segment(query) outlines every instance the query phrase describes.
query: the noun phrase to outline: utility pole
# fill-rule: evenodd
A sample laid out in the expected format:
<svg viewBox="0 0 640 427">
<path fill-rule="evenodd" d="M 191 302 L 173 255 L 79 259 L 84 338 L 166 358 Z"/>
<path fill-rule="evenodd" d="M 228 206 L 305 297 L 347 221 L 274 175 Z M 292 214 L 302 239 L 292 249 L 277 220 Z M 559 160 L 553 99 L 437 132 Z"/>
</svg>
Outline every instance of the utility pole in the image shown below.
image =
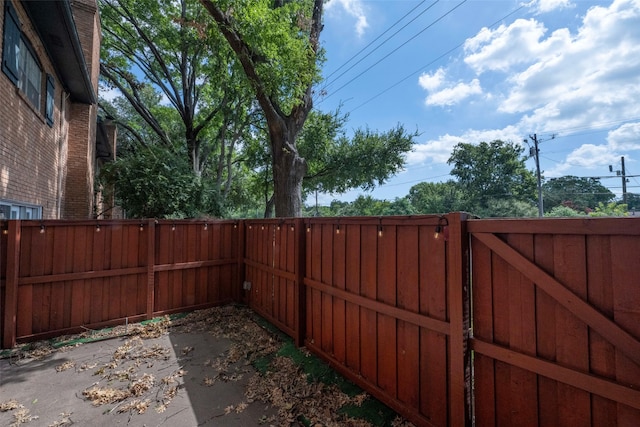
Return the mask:
<svg viewBox="0 0 640 427">
<path fill-rule="evenodd" d="M 541 175 L 539 159 L 539 153 L 537 133 L 532 135 L 529 135 L 529 137 L 534 143 L 534 147 L 530 149 L 530 155 L 535 157 L 536 169 L 537 180 L 538 202 L 538 211 L 539 217 L 543 217 L 544 213 L 543 204 L 543 200 L 541 182 Z"/>
<path fill-rule="evenodd" d="M 626 181 L 627 183 L 625 168 L 625 159 L 623 155 L 621 158 L 621 167 L 622 183 L 623 199 L 623 203 L 627 205 L 627 192 Z"/>
<path fill-rule="evenodd" d="M 619 176 L 621 176 L 622 182 L 622 199 L 624 204 L 627 204 L 627 180 L 625 166 L 625 159 L 623 155 L 621 158 L 621 170 L 617 170 L 616 173 Z M 609 165 L 609 171 L 613 173 L 613 169 L 612 165 Z"/>
</svg>

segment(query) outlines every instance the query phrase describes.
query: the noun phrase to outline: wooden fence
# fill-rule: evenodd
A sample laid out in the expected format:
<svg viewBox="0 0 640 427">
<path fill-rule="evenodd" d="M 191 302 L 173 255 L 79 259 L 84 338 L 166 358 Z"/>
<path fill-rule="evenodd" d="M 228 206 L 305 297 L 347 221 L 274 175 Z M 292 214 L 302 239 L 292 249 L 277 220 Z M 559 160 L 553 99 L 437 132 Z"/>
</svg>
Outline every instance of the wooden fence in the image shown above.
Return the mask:
<svg viewBox="0 0 640 427">
<path fill-rule="evenodd" d="M 463 213 L 441 216 L 365 218 L 320 218 L 208 222 L 188 221 L 123 221 L 97 222 L 0 221 L 0 292 L 5 348 L 13 343 L 76 330 L 241 300 L 358 384 L 419 426 L 504 426 L 640 426 L 640 219 L 468 220 Z"/>
<path fill-rule="evenodd" d="M 158 315 L 202 308 L 237 300 L 239 296 L 237 284 L 242 261 L 239 243 L 242 231 L 236 222 L 152 221 L 8 221 L 3 224 L 0 264 L 2 294 L 3 348 L 12 347 L 18 341 L 27 341 L 81 331 L 86 328 L 95 328 L 152 318 Z"/>
<path fill-rule="evenodd" d="M 473 279 L 473 337 L 470 341 L 474 354 L 475 419 L 478 426 L 640 426 L 640 218 L 615 219 L 499 220 L 470 220 L 467 225 L 471 236 Z"/>
</svg>

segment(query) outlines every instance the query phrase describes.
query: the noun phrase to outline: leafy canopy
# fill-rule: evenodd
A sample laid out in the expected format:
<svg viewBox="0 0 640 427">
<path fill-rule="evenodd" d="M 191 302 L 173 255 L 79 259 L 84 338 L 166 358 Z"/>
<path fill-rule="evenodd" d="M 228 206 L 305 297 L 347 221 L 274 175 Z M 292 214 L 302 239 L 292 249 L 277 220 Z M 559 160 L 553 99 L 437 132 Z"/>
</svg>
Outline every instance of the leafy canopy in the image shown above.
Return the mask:
<svg viewBox="0 0 640 427">
<path fill-rule="evenodd" d="M 545 182 L 542 187 L 543 191 L 544 203 L 545 211 L 550 211 L 555 207 L 563 205 L 581 212 L 594 209 L 601 203 L 609 203 L 615 198 L 614 194 L 596 179 L 571 176 L 565 176 L 557 178 L 553 178 Z"/>
<path fill-rule="evenodd" d="M 453 165 L 451 174 L 457 178 L 457 182 L 464 188 L 471 205 L 483 208 L 488 207 L 489 201 L 493 199 L 510 198 L 514 200 L 528 202 L 535 199 L 536 181 L 534 173 L 526 168 L 525 162 L 526 158 L 522 157 L 523 147 L 510 142 L 496 140 L 489 143 L 483 142 L 476 145 L 467 143 L 460 143 L 455 146 L 447 164 Z"/>
<path fill-rule="evenodd" d="M 326 193 L 343 193 L 351 189 L 358 188 L 368 191 L 373 189 L 401 170 L 404 165 L 406 153 L 412 149 L 417 133 L 408 133 L 401 124 L 386 132 L 377 132 L 368 128 L 355 130 L 350 138 L 346 136 L 344 127 L 349 117 L 338 112 L 331 113 L 311 112 L 298 139 L 299 152 L 306 160 L 308 167 L 303 184 L 305 195 L 314 190 Z"/>
</svg>

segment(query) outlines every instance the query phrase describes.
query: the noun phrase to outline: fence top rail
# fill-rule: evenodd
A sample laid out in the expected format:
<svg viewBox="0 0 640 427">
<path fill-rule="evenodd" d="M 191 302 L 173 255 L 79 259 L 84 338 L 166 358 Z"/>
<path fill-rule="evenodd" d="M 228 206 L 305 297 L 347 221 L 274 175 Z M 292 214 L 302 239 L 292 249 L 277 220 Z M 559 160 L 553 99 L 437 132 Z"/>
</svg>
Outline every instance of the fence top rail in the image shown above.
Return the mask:
<svg viewBox="0 0 640 427">
<path fill-rule="evenodd" d="M 362 225 L 437 225 L 439 221 L 447 217 L 440 215 L 414 215 L 410 216 L 387 216 L 327 217 L 312 217 L 290 218 L 249 219 L 243 220 L 247 226 L 258 225 L 294 225 L 297 221 L 301 221 L 304 225 L 315 224 L 336 224 L 345 225 L 349 224 Z"/>
<path fill-rule="evenodd" d="M 188 225 L 192 224 L 229 225 L 238 225 L 241 220 L 215 219 L 179 219 L 175 220 L 167 219 L 110 219 L 106 220 L 100 219 L 73 220 L 55 219 L 14 220 L 5 220 L 0 220 L 0 226 L 6 228 L 10 222 L 20 221 L 21 227 L 39 227 L 43 225 L 47 227 L 52 226 L 94 226 L 98 223 L 100 226 L 117 225 L 139 225 L 141 224 L 145 226 L 152 222 L 156 225 Z"/>
<path fill-rule="evenodd" d="M 543 218 L 525 219 L 521 218 L 497 219 L 470 219 L 467 223 L 467 230 L 471 233 L 508 233 L 531 234 L 553 234 L 576 235 L 640 235 L 640 217 L 632 217 L 602 218 L 598 217 L 580 218 Z"/>
</svg>

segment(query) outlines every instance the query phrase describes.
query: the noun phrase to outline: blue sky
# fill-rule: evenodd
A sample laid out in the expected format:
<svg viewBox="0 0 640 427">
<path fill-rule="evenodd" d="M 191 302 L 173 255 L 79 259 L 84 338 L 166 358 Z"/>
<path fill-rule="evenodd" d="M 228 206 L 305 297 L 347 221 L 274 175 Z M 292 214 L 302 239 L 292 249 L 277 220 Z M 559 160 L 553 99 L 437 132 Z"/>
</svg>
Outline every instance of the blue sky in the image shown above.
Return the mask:
<svg viewBox="0 0 640 427">
<path fill-rule="evenodd" d="M 388 200 L 405 196 L 413 185 L 423 181 L 440 182 L 448 180 L 451 167 L 446 163 L 454 146 L 460 142 L 475 143 L 499 139 L 519 143 L 536 133 L 540 142 L 540 163 L 545 179 L 567 175 L 616 177 L 600 181 L 617 195 L 621 195 L 621 179 L 615 176 L 624 155 L 627 175 L 640 175 L 640 0 L 589 1 L 577 0 L 534 0 L 528 3 L 509 0 L 331 0 L 326 3 L 322 39 L 326 54 L 324 92 L 316 98 L 315 106 L 322 111 L 332 111 L 342 104 L 342 111 L 349 114 L 348 130 L 363 127 L 385 132 L 400 122 L 407 130 L 420 132 L 414 151 L 408 154 L 405 170 L 371 192 L 356 190 L 343 194 L 323 194 L 318 201 L 324 205 L 334 199 L 352 200 L 361 193 Z M 640 193 L 640 177 L 629 177 L 627 191 Z M 526 164 L 534 171 L 534 159 L 529 159 Z"/>
</svg>

